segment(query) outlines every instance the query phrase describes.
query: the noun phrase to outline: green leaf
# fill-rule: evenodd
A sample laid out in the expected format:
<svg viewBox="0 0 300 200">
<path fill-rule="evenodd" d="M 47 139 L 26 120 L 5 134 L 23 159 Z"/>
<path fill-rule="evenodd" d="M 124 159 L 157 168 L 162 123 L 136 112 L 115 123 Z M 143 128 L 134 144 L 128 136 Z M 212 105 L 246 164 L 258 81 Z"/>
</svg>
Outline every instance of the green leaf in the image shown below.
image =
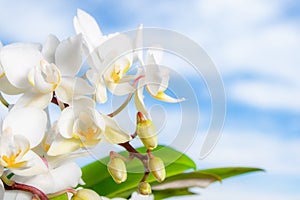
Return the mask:
<svg viewBox="0 0 300 200">
<path fill-rule="evenodd" d="M 205 188 L 215 181 L 221 181 L 221 178 L 215 175 L 201 172 L 192 172 L 188 173 L 185 173 L 172 176 L 168 178 L 163 182 L 162 183 L 154 184 L 153 185 L 152 189 L 155 190 L 159 190 L 174 189 L 183 188 L 198 187 Z"/>
<path fill-rule="evenodd" d="M 230 178 L 231 177 L 240 175 L 253 172 L 263 172 L 264 170 L 259 168 L 243 167 L 228 167 L 224 168 L 215 168 L 200 170 L 196 172 L 200 172 L 214 175 L 219 177 L 222 179 Z"/>
<path fill-rule="evenodd" d="M 179 196 L 191 195 L 195 195 L 197 194 L 192 192 L 187 188 L 183 188 L 185 189 L 172 189 L 156 191 L 153 191 L 153 193 L 155 200 L 160 200 L 165 199 L 170 197 Z"/>
<path fill-rule="evenodd" d="M 65 193 L 56 197 L 50 198 L 50 200 L 68 200 L 68 196 L 67 193 Z"/>
<path fill-rule="evenodd" d="M 109 162 L 109 156 L 100 160 L 90 164 L 82 168 L 83 173 L 82 177 L 86 184 L 84 187 L 92 189 L 101 195 L 106 196 L 110 198 L 115 197 L 123 197 L 127 198 L 134 191 L 135 191 L 139 182 L 143 176 L 144 170 L 142 163 L 136 158 L 127 164 L 128 177 L 126 182 L 120 184 L 116 184 L 111 177 L 107 170 L 106 164 Z M 158 146 L 153 152 L 154 155 L 159 157 L 163 160 L 166 167 L 166 178 L 183 172 L 190 169 L 196 169 L 195 163 L 188 157 L 182 153 L 175 150 L 169 147 L 163 146 Z M 154 176 L 150 175 L 147 181 L 150 183 L 155 182 Z M 146 148 L 143 147 L 136 149 L 140 152 L 146 152 Z M 128 152 L 124 151 L 124 152 L 119 153 L 124 156 L 128 156 Z"/>
</svg>

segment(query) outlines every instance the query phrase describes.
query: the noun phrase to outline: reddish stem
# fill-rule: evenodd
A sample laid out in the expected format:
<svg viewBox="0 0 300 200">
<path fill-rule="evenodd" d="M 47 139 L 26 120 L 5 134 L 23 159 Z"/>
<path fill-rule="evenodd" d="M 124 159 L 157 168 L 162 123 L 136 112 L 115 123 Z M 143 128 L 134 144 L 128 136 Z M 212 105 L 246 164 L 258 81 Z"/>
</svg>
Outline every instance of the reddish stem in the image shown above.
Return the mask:
<svg viewBox="0 0 300 200">
<path fill-rule="evenodd" d="M 19 183 L 13 182 L 11 186 L 7 185 L 5 185 L 5 189 L 8 190 L 18 190 L 32 193 L 34 195 L 32 196 L 36 196 L 41 200 L 47 200 L 49 199 L 45 193 L 38 189 L 32 186 L 27 185 Z"/>
<path fill-rule="evenodd" d="M 136 150 L 129 142 L 125 142 L 125 143 L 118 144 L 121 146 L 125 148 L 130 154 L 131 155 L 137 158 L 143 163 L 144 167 L 144 175 L 140 182 L 145 182 L 147 179 L 150 172 L 148 165 L 148 157 L 147 155 L 143 155 Z"/>
</svg>

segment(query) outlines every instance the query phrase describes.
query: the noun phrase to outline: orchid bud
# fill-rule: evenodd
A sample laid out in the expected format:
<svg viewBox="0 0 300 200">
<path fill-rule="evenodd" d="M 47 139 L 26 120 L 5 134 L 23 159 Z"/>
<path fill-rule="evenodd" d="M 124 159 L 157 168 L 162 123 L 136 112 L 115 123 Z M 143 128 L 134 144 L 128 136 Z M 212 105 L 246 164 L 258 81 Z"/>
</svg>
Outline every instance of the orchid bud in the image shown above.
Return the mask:
<svg viewBox="0 0 300 200">
<path fill-rule="evenodd" d="M 72 196 L 71 200 L 92 200 L 90 199 L 95 200 L 101 200 L 101 198 L 95 191 L 88 189 L 80 189 L 82 190 L 78 190 L 75 195 Z"/>
<path fill-rule="evenodd" d="M 117 184 L 124 182 L 127 178 L 127 172 L 126 167 L 124 161 L 120 158 L 116 157 L 112 157 L 109 163 L 108 164 L 108 170 L 110 174 L 116 183 L 119 183 Z"/>
<path fill-rule="evenodd" d="M 140 112 L 138 112 L 137 115 L 137 128 L 136 132 L 138 136 L 141 140 L 147 149 L 152 150 L 156 148 L 158 143 L 157 138 L 157 134 L 156 129 L 152 121 L 144 119 L 143 114 Z"/>
<path fill-rule="evenodd" d="M 156 179 L 159 182 L 165 181 L 164 180 L 166 176 L 166 173 L 164 164 L 162 160 L 158 157 L 156 157 L 152 156 L 152 158 L 151 156 L 148 162 L 149 169 L 152 174 Z"/>
<path fill-rule="evenodd" d="M 140 182 L 138 186 L 138 192 L 143 195 L 150 195 L 152 192 L 150 184 L 146 182 Z"/>
</svg>

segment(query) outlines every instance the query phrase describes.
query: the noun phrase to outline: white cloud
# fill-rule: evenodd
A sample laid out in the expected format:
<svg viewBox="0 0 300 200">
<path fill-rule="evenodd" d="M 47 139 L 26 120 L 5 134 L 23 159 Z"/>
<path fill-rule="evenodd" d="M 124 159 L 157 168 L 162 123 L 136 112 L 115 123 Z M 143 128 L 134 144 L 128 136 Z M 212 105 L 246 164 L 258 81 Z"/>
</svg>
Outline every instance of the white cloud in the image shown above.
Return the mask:
<svg viewBox="0 0 300 200">
<path fill-rule="evenodd" d="M 259 80 L 246 81 L 238 81 L 230 87 L 230 90 L 228 90 L 228 95 L 231 99 L 231 100 L 243 102 L 251 106 L 255 106 L 264 109 L 272 109 L 284 111 L 295 112 L 300 112 L 300 87 L 296 85 L 283 83 L 278 83 L 275 81 L 271 82 Z"/>
<path fill-rule="evenodd" d="M 300 167 L 300 157 L 296 155 L 300 150 L 300 140 L 288 140 L 269 134 L 258 132 L 236 131 L 238 130 L 230 131 L 228 130 L 223 133 L 221 140 L 211 154 L 200 163 L 211 166 L 222 166 L 226 165 L 243 166 L 250 166 L 264 168 L 268 174 L 274 175 L 295 176 L 300 176 L 299 165 Z"/>
<path fill-rule="evenodd" d="M 0 32 L 1 36 L 0 40 L 7 39 L 14 41 L 39 42 L 43 42 L 50 33 L 56 34 L 61 37 L 65 37 L 69 34 L 73 33 L 72 22 L 73 15 L 75 15 L 76 9 L 69 9 L 73 7 L 73 6 L 65 1 L 57 1 L 57 0 L 49 2 L 45 1 L 35 1 L 31 0 L 27 1 L 19 1 L 14 0 L 10 1 L 0 1 L 0 24 L 1 30 Z"/>
<path fill-rule="evenodd" d="M 246 187 L 240 184 L 231 184 L 227 182 L 223 184 L 215 184 L 211 186 L 204 190 L 200 190 L 200 195 L 198 196 L 192 196 L 180 197 L 172 198 L 172 200 L 178 200 L 182 199 L 191 200 L 241 200 L 264 200 L 268 199 L 277 200 L 281 200 L 285 199 L 292 200 L 297 200 L 300 198 L 295 194 L 288 194 L 290 193 L 283 194 L 278 191 L 272 191 L 272 192 L 264 190 L 261 188 L 258 190 L 254 188 L 252 188 Z M 245 178 L 247 177 L 242 177 Z"/>
<path fill-rule="evenodd" d="M 138 3 L 133 6 L 129 6 L 129 11 L 134 12 L 146 24 L 161 26 L 173 29 L 189 36 L 203 46 L 214 61 L 224 77 L 229 77 L 243 73 L 255 76 L 263 77 L 261 83 L 271 89 L 266 94 L 262 94 L 262 98 L 265 103 L 258 102 L 258 93 L 254 89 L 248 90 L 248 84 L 240 84 L 240 82 L 236 82 L 227 87 L 227 91 L 236 90 L 236 86 L 241 90 L 247 91 L 240 94 L 245 96 L 238 99 L 239 101 L 256 106 L 272 109 L 285 108 L 297 110 L 299 105 L 295 103 L 290 103 L 289 97 L 300 89 L 300 80 L 298 76 L 300 73 L 300 58 L 297 53 L 300 52 L 300 28 L 297 20 L 290 18 L 285 12 L 286 8 L 294 1 L 246 0 L 242 1 L 230 0 L 204 0 L 200 1 L 192 1 L 188 3 L 176 1 L 171 3 L 167 1 L 163 1 L 155 5 L 151 2 L 147 3 Z M 268 85 L 267 79 L 272 79 L 280 85 L 283 81 L 288 85 L 282 85 L 277 89 Z M 277 100 L 278 94 L 278 89 L 288 95 Z M 271 106 L 266 104 L 271 101 Z M 282 104 L 290 104 L 283 107 Z M 256 85 L 257 81 L 252 84 Z"/>
<path fill-rule="evenodd" d="M 298 200 L 299 197 L 295 194 L 290 194 L 287 192 L 284 194 L 280 193 L 280 191 L 276 190 L 271 192 L 269 191 L 264 190 L 263 188 L 257 189 L 247 187 L 237 184 L 232 185 L 227 183 L 220 185 L 220 184 L 212 186 L 203 191 L 201 191 L 201 196 L 192 198 L 186 198 L 184 199 L 193 200 L 221 200 L 219 199 L 226 200 L 254 200 L 252 199 L 259 200 L 267 200 L 265 199 L 280 200 L 284 199 L 293 200 Z M 241 179 L 246 178 L 248 177 L 242 177 L 243 178 Z"/>
<path fill-rule="evenodd" d="M 296 155 L 300 150 L 300 140 L 290 140 L 272 135 L 259 132 L 251 132 L 238 130 L 228 130 L 224 132 L 221 139 L 209 156 L 200 161 L 198 157 L 199 153 L 199 146 L 195 145 L 186 153 L 196 161 L 199 168 L 205 168 L 239 166 L 259 167 L 265 169 L 266 173 L 252 174 L 234 179 L 225 180 L 223 184 L 213 184 L 204 190 L 200 190 L 201 196 L 193 197 L 185 197 L 184 199 L 194 200 L 198 199 L 209 200 L 226 199 L 239 200 L 241 199 L 246 200 L 255 199 L 259 200 L 270 199 L 289 199 L 294 200 L 298 199 L 299 193 L 295 192 L 292 188 L 286 187 L 282 188 L 282 183 L 290 181 L 286 184 L 293 184 L 299 180 L 300 172 L 299 173 L 300 157 Z M 202 137 L 199 137 L 195 144 L 201 143 Z"/>
</svg>

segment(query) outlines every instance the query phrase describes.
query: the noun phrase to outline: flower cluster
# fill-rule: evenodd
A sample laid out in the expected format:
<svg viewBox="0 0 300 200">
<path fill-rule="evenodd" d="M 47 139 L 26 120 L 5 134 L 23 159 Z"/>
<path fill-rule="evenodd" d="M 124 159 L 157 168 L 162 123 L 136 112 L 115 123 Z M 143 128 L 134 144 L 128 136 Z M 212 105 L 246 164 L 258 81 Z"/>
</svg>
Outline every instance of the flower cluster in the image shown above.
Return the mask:
<svg viewBox="0 0 300 200">
<path fill-rule="evenodd" d="M 94 18 L 82 10 L 79 10 L 73 21 L 76 34 L 64 40 L 59 40 L 55 35 L 49 35 L 44 44 L 28 43 L 16 43 L 5 45 L 0 44 L 0 94 L 1 101 L 7 108 L 8 112 L 0 122 L 0 199 L 14 195 L 20 199 L 32 198 L 45 199 L 65 191 L 70 191 L 73 195 L 72 199 L 98 199 L 97 194 L 92 191 L 85 189 L 77 191 L 73 189 L 79 184 L 85 185 L 81 178 L 81 169 L 73 160 L 79 157 L 85 156 L 87 148 L 92 148 L 104 142 L 126 146 L 132 138 L 139 137 L 148 150 L 148 156 L 139 158 L 145 162 L 146 174 L 151 172 L 158 181 L 164 181 L 165 171 L 163 162 L 160 158 L 152 156 L 151 151 L 157 147 L 157 134 L 149 113 L 145 105 L 143 92 L 147 91 L 152 97 L 162 101 L 174 103 L 185 100 L 171 97 L 165 93 L 168 86 L 169 78 L 168 69 L 159 65 L 163 54 L 159 51 L 149 50 L 145 53 L 136 49 L 143 45 L 143 27 L 139 25 L 134 40 L 121 33 L 103 35 Z M 133 97 L 137 113 L 137 125 L 136 132 L 132 134 L 125 132 L 113 118 L 125 107 Z M 118 183 L 125 181 L 127 176 L 125 163 L 126 159 L 114 152 L 111 152 L 111 160 L 108 165 L 108 169 L 114 180 Z M 105 103 L 108 98 L 108 91 L 113 95 L 121 96 L 128 95 L 127 99 L 121 107 L 109 115 L 105 115 L 97 109 L 97 105 Z M 151 194 L 151 188 L 144 177 L 138 188 L 140 194 Z M 50 104 L 57 105 L 61 110 L 58 119 L 50 119 L 51 113 Z M 9 104 L 3 96 L 13 96 L 17 99 L 14 104 Z M 83 57 L 87 61 L 88 67 L 83 65 Z M 128 73 L 133 67 L 137 67 L 134 73 Z M 32 193 L 15 192 L 22 190 Z"/>
</svg>

